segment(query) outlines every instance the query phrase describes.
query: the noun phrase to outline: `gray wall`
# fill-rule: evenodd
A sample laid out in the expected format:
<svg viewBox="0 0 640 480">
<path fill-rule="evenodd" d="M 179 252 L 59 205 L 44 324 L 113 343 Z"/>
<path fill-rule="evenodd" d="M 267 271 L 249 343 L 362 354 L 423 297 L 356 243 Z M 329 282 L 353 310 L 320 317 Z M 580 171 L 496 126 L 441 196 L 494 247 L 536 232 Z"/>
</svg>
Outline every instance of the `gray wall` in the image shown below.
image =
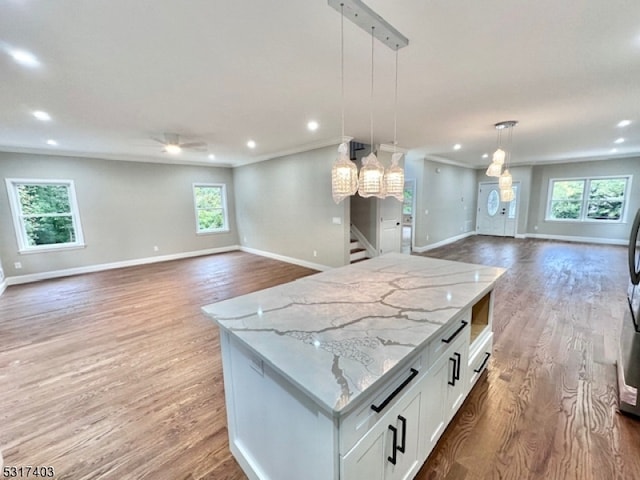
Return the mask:
<svg viewBox="0 0 640 480">
<path fill-rule="evenodd" d="M 477 200 L 477 183 L 475 170 L 419 158 L 407 160 L 407 178 L 416 178 L 416 202 L 414 239 L 416 248 L 428 246 L 460 235 L 467 232 L 475 230 L 475 213 Z"/>
<path fill-rule="evenodd" d="M 356 194 L 351 197 L 351 209 L 350 214 L 351 218 L 351 222 L 364 236 L 377 251 L 377 228 L 378 224 L 377 219 L 378 203 L 375 197 L 364 198 Z"/>
<path fill-rule="evenodd" d="M 345 265 L 348 260 L 349 222 L 350 198 L 337 205 L 333 202 L 331 191 L 331 167 L 337 155 L 337 145 L 234 168 L 238 228 L 241 233 L 240 240 L 243 246 L 285 256 L 312 263 L 333 267 Z M 333 224 L 333 217 L 340 218 L 341 224 Z"/>
<path fill-rule="evenodd" d="M 564 164 L 541 165 L 533 167 L 531 187 L 531 196 L 527 232 L 531 234 L 599 238 L 627 241 L 635 213 L 640 206 L 640 158 L 629 158 L 625 159 L 615 159 Z M 625 222 L 616 224 L 545 221 L 546 206 L 550 178 L 560 178 L 622 175 L 633 175 L 627 214 Z"/>
<path fill-rule="evenodd" d="M 51 252 L 19 254 L 4 180 L 0 188 L 0 255 L 8 277 L 165 255 L 178 254 L 239 244 L 235 219 L 233 172 L 228 168 L 203 167 L 156 164 L 44 155 L 22 154 L 0 152 L 0 178 L 65 179 L 74 180 L 86 248 Z M 192 187 L 193 182 L 223 183 L 227 185 L 230 232 L 204 235 L 196 235 Z M 21 262 L 23 268 L 19 270 L 14 268 L 14 262 Z M 154 253 L 153 246 L 159 246 L 159 251 Z"/>
</svg>

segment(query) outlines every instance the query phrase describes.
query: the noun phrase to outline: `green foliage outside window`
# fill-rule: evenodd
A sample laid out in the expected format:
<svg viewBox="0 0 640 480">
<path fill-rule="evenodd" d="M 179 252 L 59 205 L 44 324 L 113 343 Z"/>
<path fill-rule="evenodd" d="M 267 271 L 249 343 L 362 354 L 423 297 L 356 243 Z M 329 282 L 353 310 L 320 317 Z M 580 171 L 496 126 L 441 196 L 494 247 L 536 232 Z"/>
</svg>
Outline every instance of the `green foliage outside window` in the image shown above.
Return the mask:
<svg viewBox="0 0 640 480">
<path fill-rule="evenodd" d="M 221 230 L 226 228 L 224 207 L 223 190 L 221 186 L 197 186 L 194 188 L 198 225 L 198 231 L 201 232 Z"/>
<path fill-rule="evenodd" d="M 73 243 L 76 239 L 69 195 L 68 185 L 53 185 L 23 184 L 17 186 L 18 195 L 28 246 Z"/>
<path fill-rule="evenodd" d="M 406 215 L 411 215 L 413 212 L 413 190 L 412 188 L 408 188 L 404 187 L 403 214 Z"/>
<path fill-rule="evenodd" d="M 565 180 L 557 180 L 553 182 L 553 187 L 550 208 L 550 218 L 554 219 L 591 220 L 611 220 L 616 221 L 621 219 L 627 182 L 626 178 L 593 178 L 595 179 Z"/>
</svg>

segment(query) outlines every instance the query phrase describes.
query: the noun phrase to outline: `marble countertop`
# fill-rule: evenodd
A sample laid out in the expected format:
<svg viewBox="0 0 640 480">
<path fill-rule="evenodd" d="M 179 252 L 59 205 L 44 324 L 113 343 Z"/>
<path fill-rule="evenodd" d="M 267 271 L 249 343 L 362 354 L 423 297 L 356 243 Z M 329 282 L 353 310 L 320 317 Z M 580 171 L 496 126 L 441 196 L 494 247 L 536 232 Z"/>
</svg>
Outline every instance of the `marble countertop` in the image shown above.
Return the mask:
<svg viewBox="0 0 640 480">
<path fill-rule="evenodd" d="M 223 328 L 246 344 L 266 362 L 304 391 L 322 407 L 333 414 L 343 413 L 364 391 L 380 383 L 383 377 L 416 349 L 425 344 L 442 327 L 488 292 L 505 270 L 501 268 L 398 254 L 388 254 L 373 259 L 320 273 L 278 286 L 205 306 L 202 310 Z"/>
</svg>

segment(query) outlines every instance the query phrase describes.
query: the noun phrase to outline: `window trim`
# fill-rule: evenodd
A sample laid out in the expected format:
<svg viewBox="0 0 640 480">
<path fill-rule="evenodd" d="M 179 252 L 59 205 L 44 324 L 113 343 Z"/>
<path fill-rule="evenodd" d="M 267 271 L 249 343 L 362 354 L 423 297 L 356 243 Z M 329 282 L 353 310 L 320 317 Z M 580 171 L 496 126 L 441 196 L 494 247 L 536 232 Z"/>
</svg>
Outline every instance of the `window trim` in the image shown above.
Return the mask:
<svg viewBox="0 0 640 480">
<path fill-rule="evenodd" d="M 610 224 L 627 224 L 628 206 L 633 176 L 632 174 L 621 174 L 619 175 L 587 176 L 588 177 L 565 177 L 549 178 L 546 204 L 545 217 L 545 222 L 568 223 Z M 596 180 L 605 180 L 607 179 L 625 179 L 626 183 L 622 208 L 620 219 L 616 220 L 592 219 L 587 216 L 589 197 L 588 193 L 590 190 L 591 181 Z M 551 206 L 553 191 L 553 186 L 555 182 L 560 182 L 563 181 L 583 181 L 585 184 L 581 206 L 580 218 L 576 219 L 556 219 L 551 217 Z"/>
<path fill-rule="evenodd" d="M 35 253 L 40 253 L 64 250 L 84 248 L 85 244 L 80 216 L 75 189 L 75 185 L 73 180 L 60 179 L 36 179 L 6 178 L 5 180 L 18 248 L 18 253 L 22 254 Z M 75 236 L 75 242 L 56 244 L 47 244 L 31 246 L 28 241 L 25 225 L 22 219 L 23 215 L 17 188 L 20 185 L 63 185 L 67 187 L 69 194 L 70 213 Z"/>
<path fill-rule="evenodd" d="M 222 183 L 203 183 L 199 182 L 192 184 L 192 190 L 195 219 L 196 233 L 198 235 L 205 235 L 221 233 L 226 233 L 230 231 L 229 225 L 228 214 L 227 201 L 226 184 Z M 216 229 L 200 230 L 196 194 L 196 187 L 212 187 L 221 188 L 223 216 L 224 223 L 222 228 Z"/>
</svg>

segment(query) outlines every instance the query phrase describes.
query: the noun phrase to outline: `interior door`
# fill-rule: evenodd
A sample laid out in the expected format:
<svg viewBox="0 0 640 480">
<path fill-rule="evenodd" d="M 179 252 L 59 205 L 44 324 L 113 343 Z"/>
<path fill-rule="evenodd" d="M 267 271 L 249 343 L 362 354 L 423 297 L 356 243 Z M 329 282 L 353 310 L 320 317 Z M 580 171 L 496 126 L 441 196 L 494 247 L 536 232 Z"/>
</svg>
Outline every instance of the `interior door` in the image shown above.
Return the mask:
<svg viewBox="0 0 640 480">
<path fill-rule="evenodd" d="M 515 237 L 517 224 L 517 215 L 520 193 L 519 182 L 514 183 L 515 199 L 510 202 L 500 202 L 500 190 L 497 182 L 480 182 L 478 192 L 478 205 L 476 230 L 478 234 L 498 236 L 510 236 Z"/>
<path fill-rule="evenodd" d="M 380 221 L 379 236 L 379 246 L 380 254 L 395 252 L 401 253 L 402 247 L 402 211 L 403 203 L 392 197 L 378 200 Z"/>
</svg>

